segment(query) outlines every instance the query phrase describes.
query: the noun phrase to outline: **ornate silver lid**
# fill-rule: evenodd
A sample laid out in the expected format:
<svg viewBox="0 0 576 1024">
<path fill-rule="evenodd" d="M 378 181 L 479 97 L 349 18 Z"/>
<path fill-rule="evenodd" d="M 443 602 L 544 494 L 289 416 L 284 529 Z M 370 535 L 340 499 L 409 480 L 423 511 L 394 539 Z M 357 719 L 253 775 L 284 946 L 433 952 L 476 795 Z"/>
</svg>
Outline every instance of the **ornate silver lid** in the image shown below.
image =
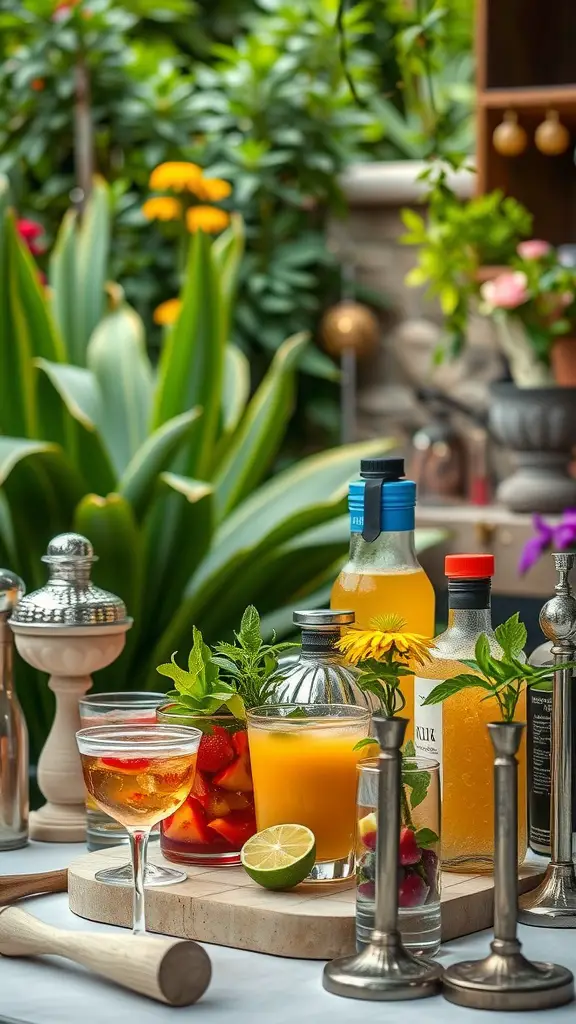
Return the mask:
<svg viewBox="0 0 576 1024">
<path fill-rule="evenodd" d="M 49 580 L 45 586 L 23 598 L 15 607 L 10 620 L 11 625 L 45 626 L 50 627 L 99 626 L 107 624 L 121 624 L 129 622 L 125 605 L 120 598 L 94 585 L 90 579 L 91 565 L 96 560 L 91 543 L 83 536 L 73 533 L 65 533 L 57 536 L 49 543 L 46 555 L 41 559 L 49 565 Z"/>
<path fill-rule="evenodd" d="M 25 593 L 25 585 L 21 579 L 14 573 L 5 569 L 0 569 L 0 615 L 9 613 L 14 609 Z"/>
<path fill-rule="evenodd" d="M 301 627 L 309 628 L 329 626 L 331 627 L 349 625 L 353 624 L 355 620 L 355 612 L 348 610 L 316 609 L 314 610 L 299 610 L 293 612 L 293 623 Z"/>
</svg>

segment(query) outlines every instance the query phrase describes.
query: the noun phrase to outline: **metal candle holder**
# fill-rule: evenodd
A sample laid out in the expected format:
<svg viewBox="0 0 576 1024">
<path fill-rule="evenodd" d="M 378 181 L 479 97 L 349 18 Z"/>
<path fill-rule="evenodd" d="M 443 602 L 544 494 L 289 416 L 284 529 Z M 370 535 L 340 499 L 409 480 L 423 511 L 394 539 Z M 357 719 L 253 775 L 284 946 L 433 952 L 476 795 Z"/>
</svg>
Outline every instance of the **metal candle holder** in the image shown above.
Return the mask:
<svg viewBox="0 0 576 1024">
<path fill-rule="evenodd" d="M 401 772 L 401 749 L 407 724 L 407 719 L 374 717 L 373 721 L 381 750 L 379 762 L 377 824 L 375 925 L 369 945 L 359 954 L 335 960 L 325 966 L 323 976 L 323 987 L 335 995 L 367 1000 L 402 1000 L 423 998 L 437 994 L 440 989 L 443 970 L 439 964 L 416 958 L 404 948 L 398 928 L 398 908 Z"/>
<path fill-rule="evenodd" d="M 563 928 L 576 928 L 576 879 L 572 857 L 572 718 L 571 695 L 573 670 L 561 667 L 566 663 L 573 661 L 576 651 L 576 600 L 567 577 L 575 562 L 574 554 L 554 553 L 553 558 L 559 578 L 555 588 L 556 595 L 544 605 L 540 614 L 540 625 L 544 635 L 553 642 L 554 674 L 552 702 L 551 779 L 551 860 L 543 880 L 538 887 L 521 898 L 518 919 L 523 923 L 533 926 Z"/>
<path fill-rule="evenodd" d="M 444 997 L 450 1002 L 473 1008 L 492 1010 L 542 1010 L 562 1005 L 574 999 L 574 980 L 571 971 L 553 964 L 531 962 L 523 956 L 516 932 L 517 911 L 518 797 L 517 792 L 518 766 L 516 758 L 524 727 L 521 723 L 498 722 L 487 725 L 495 752 L 494 770 L 495 808 L 494 937 L 489 955 L 482 960 L 460 962 L 447 968 L 444 975 Z"/>
</svg>

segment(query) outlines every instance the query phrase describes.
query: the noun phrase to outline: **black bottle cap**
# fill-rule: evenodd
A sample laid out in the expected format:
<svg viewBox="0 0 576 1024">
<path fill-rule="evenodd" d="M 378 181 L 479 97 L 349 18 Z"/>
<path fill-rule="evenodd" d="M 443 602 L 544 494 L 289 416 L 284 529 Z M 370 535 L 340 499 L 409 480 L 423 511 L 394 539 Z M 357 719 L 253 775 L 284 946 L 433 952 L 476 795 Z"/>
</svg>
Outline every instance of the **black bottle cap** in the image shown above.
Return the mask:
<svg viewBox="0 0 576 1024">
<path fill-rule="evenodd" d="M 405 474 L 404 458 L 382 458 L 362 459 L 360 465 L 360 477 L 367 480 L 376 479 L 386 482 L 397 481 L 404 478 Z"/>
</svg>

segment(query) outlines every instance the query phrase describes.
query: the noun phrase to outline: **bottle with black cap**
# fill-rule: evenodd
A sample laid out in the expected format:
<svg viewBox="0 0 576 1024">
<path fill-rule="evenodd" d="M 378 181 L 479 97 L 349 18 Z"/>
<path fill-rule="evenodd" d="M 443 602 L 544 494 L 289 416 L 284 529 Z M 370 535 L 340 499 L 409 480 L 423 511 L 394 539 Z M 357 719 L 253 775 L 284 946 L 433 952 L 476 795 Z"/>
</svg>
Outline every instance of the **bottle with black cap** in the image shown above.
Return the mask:
<svg viewBox="0 0 576 1024">
<path fill-rule="evenodd" d="M 400 458 L 377 458 L 361 460 L 360 479 L 349 485 L 349 504 L 351 532 L 349 557 L 332 589 L 331 607 L 351 609 L 355 614 L 355 629 L 373 629 L 375 620 L 392 613 L 404 621 L 407 630 L 429 636 L 433 636 L 435 604 L 433 587 L 417 559 L 414 536 L 416 484 L 404 478 L 404 460 Z M 413 702 L 413 682 L 409 677 L 401 682 L 407 706 L 402 713 L 411 720 L 406 737 L 412 736 Z"/>
<path fill-rule="evenodd" d="M 490 554 L 455 554 L 446 556 L 445 571 L 448 582 L 448 629 L 435 639 L 430 662 L 421 668 L 415 680 L 415 743 L 417 756 L 439 760 L 441 767 L 442 806 L 442 867 L 447 870 L 469 873 L 492 873 L 494 865 L 494 825 L 493 750 L 486 725 L 500 717 L 495 701 L 486 697 L 485 690 L 471 686 L 453 695 L 440 704 L 424 706 L 423 702 L 438 682 L 461 674 L 476 675 L 469 662 L 475 660 L 476 644 L 481 634 L 486 635 L 489 652 L 496 657 L 503 656 L 492 627 L 490 602 L 492 577 L 494 573 L 494 556 Z M 524 739 L 519 753 L 518 846 L 519 863 L 523 862 L 526 852 L 526 749 Z M 516 711 L 515 720 L 526 721 L 526 699 L 522 692 Z"/>
</svg>

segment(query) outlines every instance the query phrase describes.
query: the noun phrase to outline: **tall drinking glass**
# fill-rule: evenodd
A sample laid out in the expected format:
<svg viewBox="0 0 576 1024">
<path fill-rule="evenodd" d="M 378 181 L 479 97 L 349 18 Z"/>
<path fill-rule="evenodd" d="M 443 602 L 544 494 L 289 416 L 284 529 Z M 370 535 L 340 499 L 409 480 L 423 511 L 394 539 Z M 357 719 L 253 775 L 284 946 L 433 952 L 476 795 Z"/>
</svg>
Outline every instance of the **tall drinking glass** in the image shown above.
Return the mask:
<svg viewBox="0 0 576 1024">
<path fill-rule="evenodd" d="M 266 705 L 247 712 L 257 826 L 259 831 L 276 824 L 300 824 L 309 827 L 316 837 L 316 863 L 307 881 L 314 882 L 343 880 L 353 873 L 356 794 L 356 767 L 366 750 L 354 750 L 356 743 L 368 735 L 371 715 L 369 709 L 339 704 Z"/>
<path fill-rule="evenodd" d="M 441 940 L 440 806 L 440 768 L 438 762 L 428 758 L 403 756 L 402 763 L 401 819 L 399 861 L 398 923 L 404 945 L 415 955 L 433 956 L 438 952 Z M 356 909 L 356 934 L 358 950 L 363 949 L 370 941 L 374 926 L 378 790 L 379 767 L 377 759 L 368 759 L 358 765 L 358 815 L 356 851 L 357 898 Z"/>
<path fill-rule="evenodd" d="M 83 729 L 76 734 L 86 787 L 98 807 L 125 827 L 129 837 L 134 881 L 133 934 L 145 933 L 145 907 L 144 886 L 147 844 L 151 828 L 176 811 L 186 798 L 194 782 L 197 755 L 201 734 L 199 730 L 183 726 L 161 725 L 139 726 L 114 725 Z"/>
</svg>

